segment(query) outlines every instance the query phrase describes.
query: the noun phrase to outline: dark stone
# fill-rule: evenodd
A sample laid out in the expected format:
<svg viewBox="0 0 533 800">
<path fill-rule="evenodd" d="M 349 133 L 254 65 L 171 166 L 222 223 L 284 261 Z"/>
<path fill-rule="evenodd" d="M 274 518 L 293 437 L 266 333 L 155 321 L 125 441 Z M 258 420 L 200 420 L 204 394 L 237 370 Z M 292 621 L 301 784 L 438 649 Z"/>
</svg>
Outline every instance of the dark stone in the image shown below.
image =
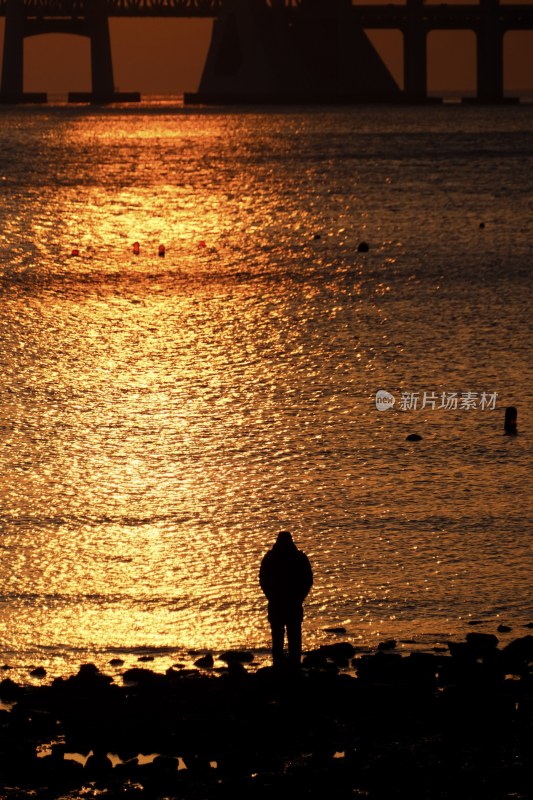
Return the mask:
<svg viewBox="0 0 533 800">
<path fill-rule="evenodd" d="M 501 624 L 497 626 L 497 631 L 501 633 L 506 633 L 511 631 L 512 629 L 511 627 L 503 624 Z"/>
<path fill-rule="evenodd" d="M 219 660 L 223 661 L 228 664 L 233 663 L 249 663 L 254 660 L 254 656 L 252 653 L 245 651 L 226 651 L 219 655 Z"/>
<path fill-rule="evenodd" d="M 478 648 L 489 648 L 496 647 L 499 642 L 498 638 L 492 634 L 481 633 L 475 632 L 467 633 L 466 640 L 469 645 Z"/>
<path fill-rule="evenodd" d="M 533 661 L 533 635 L 527 635 L 527 636 L 514 640 L 504 647 L 503 652 L 505 656 L 517 660 L 526 662 Z"/>
<path fill-rule="evenodd" d="M 350 642 L 340 642 L 326 645 L 320 645 L 319 652 L 328 659 L 336 663 L 345 661 L 353 657 L 356 652 L 355 648 Z"/>
<path fill-rule="evenodd" d="M 410 434 L 406 437 L 406 441 L 420 441 L 422 440 L 422 436 L 418 434 Z"/>
<path fill-rule="evenodd" d="M 122 678 L 124 683 L 133 683 L 144 684 L 157 682 L 163 677 L 148 669 L 138 667 L 134 667 L 127 670 L 123 673 Z"/>
<path fill-rule="evenodd" d="M 318 669 L 327 667 L 327 658 L 325 654 L 318 650 L 311 650 L 304 655 L 302 662 L 302 666 L 307 669 L 318 668 Z"/>
<path fill-rule="evenodd" d="M 46 669 L 43 666 L 35 668 L 28 673 L 32 677 L 38 678 L 42 678 L 46 677 L 47 673 Z"/>
<path fill-rule="evenodd" d="M 154 661 L 154 657 L 153 656 L 145 655 L 146 656 L 141 656 L 138 658 L 138 662 L 143 662 L 145 663 Z"/>
<path fill-rule="evenodd" d="M 23 693 L 23 688 L 9 678 L 6 678 L 0 682 L 0 698 L 6 701 L 12 701 L 18 699 Z"/>
<path fill-rule="evenodd" d="M 212 655 L 213 654 L 209 653 L 204 656 L 196 660 L 194 663 L 195 667 L 211 669 L 214 664 L 214 660 Z"/>
<path fill-rule="evenodd" d="M 472 620 L 467 622 L 468 625 L 474 626 L 483 624 L 483 621 L 481 620 Z"/>
<path fill-rule="evenodd" d="M 118 658 L 114 658 L 109 661 L 110 666 L 116 667 L 123 666 L 125 662 L 124 661 L 123 659 Z"/>
<path fill-rule="evenodd" d="M 369 251 L 369 246 L 367 242 L 365 241 L 361 241 L 358 246 L 357 248 L 357 252 L 361 253 L 365 253 Z"/>
<path fill-rule="evenodd" d="M 532 629 L 533 627 L 533 622 L 529 622 L 524 625 L 525 628 Z"/>
<path fill-rule="evenodd" d="M 345 634 L 346 632 L 346 628 L 342 627 L 332 627 L 324 629 L 324 632 L 328 633 L 337 634 Z"/>
<path fill-rule="evenodd" d="M 319 240 L 321 239 L 321 235 L 319 234 L 315 234 L 313 238 L 315 240 Z"/>
<path fill-rule="evenodd" d="M 402 661 L 401 655 L 397 653 L 386 653 L 383 651 L 378 651 L 375 655 L 365 656 L 353 660 L 352 663 L 356 669 L 357 675 L 360 680 L 372 683 L 379 682 L 395 684 L 403 679 L 403 672 L 401 667 Z"/>
<path fill-rule="evenodd" d="M 3 671 L 8 671 L 12 669 L 12 667 L 6 664 L 0 668 Z"/>
<path fill-rule="evenodd" d="M 396 648 L 397 642 L 393 639 L 389 639 L 391 640 L 386 640 L 378 644 L 378 650 L 390 650 Z"/>
</svg>

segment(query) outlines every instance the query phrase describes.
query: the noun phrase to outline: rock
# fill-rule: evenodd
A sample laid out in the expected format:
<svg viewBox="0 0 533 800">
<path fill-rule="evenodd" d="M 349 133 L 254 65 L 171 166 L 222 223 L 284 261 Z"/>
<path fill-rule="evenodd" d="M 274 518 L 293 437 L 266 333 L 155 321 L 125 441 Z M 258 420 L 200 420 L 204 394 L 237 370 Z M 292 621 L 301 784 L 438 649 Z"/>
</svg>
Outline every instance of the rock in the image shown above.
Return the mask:
<svg viewBox="0 0 533 800">
<path fill-rule="evenodd" d="M 149 655 L 143 655 L 145 656 L 141 656 L 138 658 L 138 662 L 143 662 L 145 663 L 154 661 L 154 657 Z"/>
<path fill-rule="evenodd" d="M 362 253 L 370 252 L 369 251 L 369 246 L 367 242 L 366 241 L 362 241 L 358 244 L 357 251 L 357 252 Z"/>
<path fill-rule="evenodd" d="M 117 667 L 123 666 L 125 662 L 124 661 L 123 659 L 118 658 L 114 658 L 109 661 L 110 666 Z"/>
<path fill-rule="evenodd" d="M 526 624 L 525 623 L 524 627 L 530 629 L 532 629 L 533 627 L 533 622 L 530 622 Z"/>
<path fill-rule="evenodd" d="M 472 620 L 467 622 L 468 625 L 474 626 L 483 624 L 483 621 L 481 620 Z"/>
<path fill-rule="evenodd" d="M 506 633 L 511 631 L 512 629 L 511 627 L 503 624 L 501 624 L 497 626 L 497 631 L 501 633 Z"/>
<path fill-rule="evenodd" d="M 198 659 L 194 662 L 194 666 L 198 667 L 203 668 L 211 669 L 214 664 L 214 660 L 212 655 L 213 654 L 209 653 L 204 656 Z"/>
<path fill-rule="evenodd" d="M 127 670 L 123 673 L 122 678 L 124 683 L 130 683 L 145 684 L 154 683 L 160 681 L 163 676 L 159 675 L 151 670 L 139 667 L 135 667 Z"/>
<path fill-rule="evenodd" d="M 5 701 L 11 701 L 15 700 L 21 696 L 23 692 L 23 688 L 16 683 L 12 679 L 6 678 L 0 682 L 0 698 Z"/>
<path fill-rule="evenodd" d="M 302 662 L 302 666 L 307 669 L 318 668 L 325 668 L 327 665 L 327 658 L 325 654 L 318 650 L 311 650 L 304 655 Z"/>
<path fill-rule="evenodd" d="M 378 650 L 390 650 L 396 648 L 397 642 L 393 639 L 389 639 L 391 640 L 386 640 L 378 644 Z"/>
<path fill-rule="evenodd" d="M 346 628 L 342 627 L 332 627 L 324 629 L 323 629 L 325 633 L 340 634 L 345 634 L 346 632 Z"/>
<path fill-rule="evenodd" d="M 490 648 L 498 646 L 499 640 L 495 635 L 483 633 L 472 632 L 467 634 L 466 639 L 468 645 L 477 648 Z"/>
<path fill-rule="evenodd" d="M 335 663 L 346 661 L 354 656 L 356 652 L 355 648 L 350 642 L 340 642 L 321 646 L 320 645 L 319 652 L 325 657 Z"/>
<path fill-rule="evenodd" d="M 40 666 L 40 667 L 35 668 L 30 671 L 29 674 L 32 677 L 38 678 L 42 678 L 46 677 L 47 673 L 46 669 L 44 667 Z"/>
<path fill-rule="evenodd" d="M 503 652 L 506 657 L 516 660 L 526 662 L 533 661 L 533 636 L 527 634 L 527 636 L 514 640 L 504 647 Z"/>
<path fill-rule="evenodd" d="M 420 441 L 422 440 L 422 436 L 418 434 L 416 434 L 412 433 L 414 434 L 410 434 L 406 437 L 406 441 Z"/>
<path fill-rule="evenodd" d="M 245 651 L 226 651 L 219 655 L 219 660 L 223 661 L 228 664 L 233 663 L 249 663 L 254 660 L 254 656 L 252 653 Z"/>
<path fill-rule="evenodd" d="M 396 683 L 402 680 L 403 675 L 401 654 L 395 653 L 386 653 L 383 651 L 378 651 L 375 655 L 363 656 L 358 659 L 355 659 L 351 662 L 356 669 L 357 675 L 360 680 L 372 683 L 376 682 L 391 683 Z"/>
</svg>

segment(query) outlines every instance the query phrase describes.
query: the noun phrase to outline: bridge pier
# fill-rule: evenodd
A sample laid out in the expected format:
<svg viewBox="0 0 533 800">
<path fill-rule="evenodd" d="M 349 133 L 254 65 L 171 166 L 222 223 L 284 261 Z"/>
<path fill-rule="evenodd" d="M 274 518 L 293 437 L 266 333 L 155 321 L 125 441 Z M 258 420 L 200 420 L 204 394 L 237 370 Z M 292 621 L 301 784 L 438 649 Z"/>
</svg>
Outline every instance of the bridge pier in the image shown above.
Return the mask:
<svg viewBox="0 0 533 800">
<path fill-rule="evenodd" d="M 263 0 L 227 0 L 225 7 L 215 22 L 212 41 L 198 92 L 185 94 L 185 103 L 230 104 L 352 103 L 381 101 L 396 102 L 402 98 L 400 89 L 363 30 L 353 17 L 351 0 L 330 0 L 326 3 L 318 3 L 314 0 L 304 0 L 300 6 L 291 7 L 281 0 L 275 0 L 269 5 Z"/>
<path fill-rule="evenodd" d="M 0 90 L 0 103 L 46 102 L 47 98 L 46 93 L 25 93 L 23 87 L 24 63 L 24 38 L 47 33 L 70 33 L 89 37 L 91 45 L 91 92 L 70 92 L 68 102 L 93 102 L 97 103 L 128 102 L 141 100 L 138 92 L 126 93 L 115 92 L 114 87 L 111 45 L 108 19 L 104 0 L 92 0 L 87 5 L 88 10 L 84 16 L 74 16 L 70 18 L 36 17 L 28 17 L 22 0 L 6 0 L 4 43 L 4 49 Z"/>
<path fill-rule="evenodd" d="M 2 76 L 0 86 L 0 101 L 9 103 L 26 102 L 46 102 L 46 94 L 24 94 L 23 86 L 24 36 L 25 18 L 23 6 L 20 0 L 7 0 L 4 34 L 4 45 L 2 69 Z"/>
<path fill-rule="evenodd" d="M 503 32 L 500 28 L 498 17 L 499 0 L 480 0 L 480 6 L 484 13 L 481 24 L 477 32 L 477 101 L 485 103 L 500 103 L 504 101 L 503 64 Z"/>
<path fill-rule="evenodd" d="M 404 86 L 405 100 L 409 102 L 422 103 L 427 101 L 427 34 L 422 20 L 423 0 L 407 0 L 407 21 L 403 31 L 404 37 L 404 45 L 403 49 L 404 59 Z"/>
</svg>

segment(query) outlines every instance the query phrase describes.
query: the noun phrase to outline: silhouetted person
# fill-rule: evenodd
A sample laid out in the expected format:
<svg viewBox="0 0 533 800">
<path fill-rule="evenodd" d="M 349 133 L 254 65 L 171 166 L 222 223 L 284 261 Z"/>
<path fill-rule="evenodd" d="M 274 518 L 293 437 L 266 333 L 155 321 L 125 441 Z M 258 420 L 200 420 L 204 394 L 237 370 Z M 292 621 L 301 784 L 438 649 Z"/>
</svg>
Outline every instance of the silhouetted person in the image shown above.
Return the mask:
<svg viewBox="0 0 533 800">
<path fill-rule="evenodd" d="M 292 666 L 300 666 L 302 647 L 301 627 L 303 618 L 303 602 L 313 584 L 312 570 L 308 557 L 296 547 L 289 532 L 283 531 L 278 534 L 276 542 L 263 558 L 259 574 L 260 585 L 268 600 L 268 619 L 270 623 L 272 635 L 272 655 L 274 668 L 280 666 L 283 661 L 284 635 L 286 629 L 288 642 L 289 660 Z"/>
</svg>

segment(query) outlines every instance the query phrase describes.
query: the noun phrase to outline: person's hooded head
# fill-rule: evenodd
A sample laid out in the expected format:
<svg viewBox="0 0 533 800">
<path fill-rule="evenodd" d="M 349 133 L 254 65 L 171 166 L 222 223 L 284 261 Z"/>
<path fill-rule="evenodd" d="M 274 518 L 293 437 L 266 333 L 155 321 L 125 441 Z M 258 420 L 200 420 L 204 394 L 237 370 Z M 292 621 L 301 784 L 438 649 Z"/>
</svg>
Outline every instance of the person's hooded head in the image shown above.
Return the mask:
<svg viewBox="0 0 533 800">
<path fill-rule="evenodd" d="M 290 532 L 286 531 L 282 531 L 278 534 L 275 546 L 276 548 L 282 550 L 296 549 L 296 546 L 293 540 Z"/>
</svg>

